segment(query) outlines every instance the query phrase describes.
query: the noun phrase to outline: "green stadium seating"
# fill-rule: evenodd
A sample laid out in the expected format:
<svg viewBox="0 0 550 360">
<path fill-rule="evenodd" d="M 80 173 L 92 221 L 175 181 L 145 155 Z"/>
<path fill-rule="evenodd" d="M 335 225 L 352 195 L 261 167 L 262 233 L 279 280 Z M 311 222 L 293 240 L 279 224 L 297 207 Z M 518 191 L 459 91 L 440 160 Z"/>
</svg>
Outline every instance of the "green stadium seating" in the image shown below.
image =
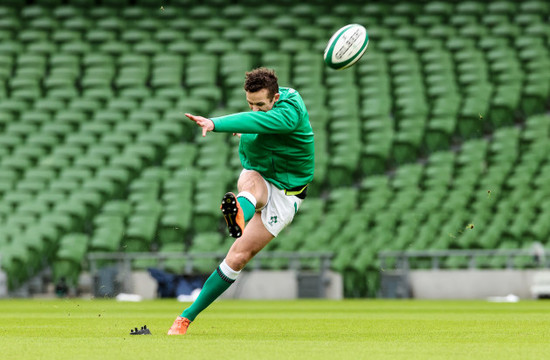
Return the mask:
<svg viewBox="0 0 550 360">
<path fill-rule="evenodd" d="M 122 218 L 110 218 L 108 222 L 104 222 L 96 228 L 94 232 L 94 236 L 91 238 L 89 246 L 91 251 L 106 252 L 111 252 L 118 251 L 123 238 L 124 226 Z"/>
<path fill-rule="evenodd" d="M 10 224 L 10 236 L 0 235 L 0 246 L 11 289 L 21 285 L 46 263 L 53 267 L 56 279 L 82 270 L 58 248 L 69 233 L 81 235 L 80 261 L 87 251 L 218 251 L 227 245 L 218 209 L 220 194 L 235 189 L 240 168 L 237 139 L 216 134 L 203 139 L 195 125 L 183 117 L 184 112 L 213 116 L 248 110 L 242 87 L 245 72 L 260 65 L 275 68 L 281 85 L 296 87 L 304 98 L 316 136 L 316 174 L 308 197 L 293 224 L 267 248 L 282 251 L 321 250 L 335 251 L 333 269 L 343 273 L 347 296 L 374 296 L 377 273 L 377 253 L 382 250 L 469 248 L 522 248 L 535 241 L 548 244 L 548 155 L 550 77 L 548 5 L 545 1 L 383 2 L 328 4 L 313 1 L 266 5 L 252 9 L 250 4 L 215 2 L 173 1 L 162 10 L 154 0 L 130 2 L 79 0 L 67 4 L 57 0 L 12 0 L 0 7 L 0 132 L 0 225 Z M 329 36 L 346 23 L 363 23 L 369 31 L 370 47 L 359 63 L 343 72 L 325 68 L 321 56 Z M 467 259 L 451 258 L 442 263 L 452 269 L 468 267 Z M 478 261 L 485 268 L 506 267 L 505 259 Z M 196 271 L 209 272 L 216 262 L 209 259 L 196 264 Z M 165 264 L 170 271 L 183 272 L 185 264 L 174 261 Z M 514 265 L 523 268 L 534 267 L 528 258 L 518 258 Z M 261 265 L 279 269 L 289 265 L 284 261 L 272 261 Z M 105 218 L 117 216 L 112 224 Z"/>
</svg>

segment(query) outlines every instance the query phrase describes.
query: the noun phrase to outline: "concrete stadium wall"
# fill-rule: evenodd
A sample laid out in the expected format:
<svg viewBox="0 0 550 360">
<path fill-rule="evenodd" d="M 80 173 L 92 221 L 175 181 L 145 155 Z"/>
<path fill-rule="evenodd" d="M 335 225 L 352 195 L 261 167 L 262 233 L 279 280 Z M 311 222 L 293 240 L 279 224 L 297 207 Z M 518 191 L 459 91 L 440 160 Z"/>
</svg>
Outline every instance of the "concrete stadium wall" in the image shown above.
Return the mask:
<svg viewBox="0 0 550 360">
<path fill-rule="evenodd" d="M 8 292 L 7 277 L 5 272 L 0 269 L 0 298 L 3 298 L 7 296 Z"/>
<path fill-rule="evenodd" d="M 531 291 L 531 287 L 533 284 L 533 278 L 535 274 L 541 272 L 540 270 L 441 270 L 434 271 L 429 270 L 415 270 L 409 272 L 409 283 L 413 298 L 424 299 L 486 299 L 490 297 L 502 297 L 512 294 L 524 299 L 532 298 Z"/>
<path fill-rule="evenodd" d="M 221 298 L 228 299 L 271 299 L 275 300 L 292 299 L 303 297 L 304 293 L 300 290 L 300 286 L 308 286 L 300 280 L 304 278 L 302 274 L 292 270 L 286 271 L 269 271 L 253 270 L 255 271 L 243 272 L 231 287 L 223 294 Z M 141 295 L 143 299 L 152 299 L 156 297 L 157 282 L 145 271 L 133 272 L 131 276 L 131 285 L 123 290 L 135 294 Z M 341 275 L 337 273 L 329 271 L 324 286 L 324 298 L 333 299 L 343 299 L 343 283 Z M 314 283 L 316 279 L 312 277 L 308 284 Z"/>
<path fill-rule="evenodd" d="M 255 299 L 259 300 L 264 299 L 283 300 L 304 297 L 300 293 L 300 277 L 297 271 L 289 270 L 287 271 L 253 271 L 243 273 L 236 281 L 222 296 L 222 298 L 241 299 Z M 327 272 L 328 280 L 324 287 L 325 298 L 332 299 L 343 299 L 343 282 L 340 274 L 332 272 Z"/>
</svg>

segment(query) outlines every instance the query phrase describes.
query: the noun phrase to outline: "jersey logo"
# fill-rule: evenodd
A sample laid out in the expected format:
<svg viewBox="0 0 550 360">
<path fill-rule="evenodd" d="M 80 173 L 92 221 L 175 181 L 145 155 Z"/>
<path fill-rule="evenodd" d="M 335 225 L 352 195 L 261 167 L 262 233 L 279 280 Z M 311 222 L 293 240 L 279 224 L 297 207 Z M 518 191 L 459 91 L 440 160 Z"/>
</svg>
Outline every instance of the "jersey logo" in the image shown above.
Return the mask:
<svg viewBox="0 0 550 360">
<path fill-rule="evenodd" d="M 270 221 L 267 223 L 272 226 L 273 225 L 277 223 L 277 216 L 272 216 L 270 217 Z"/>
</svg>

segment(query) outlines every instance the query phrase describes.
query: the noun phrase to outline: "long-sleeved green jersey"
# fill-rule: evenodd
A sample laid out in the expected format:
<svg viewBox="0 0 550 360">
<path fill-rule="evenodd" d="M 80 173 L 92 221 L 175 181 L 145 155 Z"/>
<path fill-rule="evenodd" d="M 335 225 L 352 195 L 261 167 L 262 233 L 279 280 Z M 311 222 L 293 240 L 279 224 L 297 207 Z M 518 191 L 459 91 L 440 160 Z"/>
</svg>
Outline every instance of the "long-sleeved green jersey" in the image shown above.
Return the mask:
<svg viewBox="0 0 550 360">
<path fill-rule="evenodd" d="M 309 184 L 313 178 L 314 168 L 314 137 L 307 110 L 301 97 L 295 89 L 279 87 L 280 98 L 269 111 L 244 112 L 213 118 L 214 132 L 222 132 L 241 133 L 239 148 L 240 159 L 244 168 L 257 171 L 266 179 L 281 189 L 289 189 Z"/>
</svg>

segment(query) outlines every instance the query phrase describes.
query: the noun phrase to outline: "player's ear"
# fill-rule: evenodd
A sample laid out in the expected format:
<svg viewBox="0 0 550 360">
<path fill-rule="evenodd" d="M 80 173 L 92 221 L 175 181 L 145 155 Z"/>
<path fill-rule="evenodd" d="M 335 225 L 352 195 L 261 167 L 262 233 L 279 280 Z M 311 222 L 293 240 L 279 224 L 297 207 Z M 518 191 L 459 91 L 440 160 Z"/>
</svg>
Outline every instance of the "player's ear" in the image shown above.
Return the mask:
<svg viewBox="0 0 550 360">
<path fill-rule="evenodd" d="M 273 101 L 274 103 L 278 101 L 280 97 L 280 94 L 278 93 L 276 93 L 273 98 L 275 100 Z"/>
</svg>

